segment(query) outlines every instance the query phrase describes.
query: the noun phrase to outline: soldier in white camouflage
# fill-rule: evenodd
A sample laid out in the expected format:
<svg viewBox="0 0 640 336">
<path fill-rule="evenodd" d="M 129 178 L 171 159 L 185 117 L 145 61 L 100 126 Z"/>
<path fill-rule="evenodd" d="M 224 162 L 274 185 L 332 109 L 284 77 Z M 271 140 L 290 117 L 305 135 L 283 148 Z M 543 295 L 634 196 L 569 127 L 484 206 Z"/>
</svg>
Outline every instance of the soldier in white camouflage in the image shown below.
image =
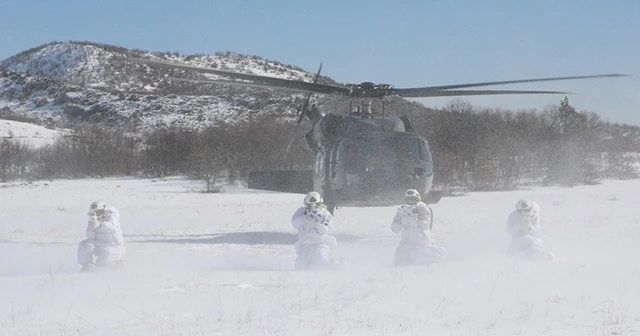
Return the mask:
<svg viewBox="0 0 640 336">
<path fill-rule="evenodd" d="M 554 256 L 544 248 L 542 237 L 540 230 L 540 209 L 537 203 L 529 200 L 520 199 L 516 204 L 515 210 L 510 213 L 507 222 L 507 232 L 513 238 L 508 248 L 509 253 L 519 258 L 533 260 L 553 260 Z"/>
<path fill-rule="evenodd" d="M 101 267 L 122 267 L 125 253 L 125 248 L 122 230 L 119 223 L 119 213 L 117 209 L 113 207 L 109 207 L 102 201 L 95 201 L 91 203 L 88 214 L 89 218 L 85 232 L 86 238 L 78 245 L 77 255 L 78 261 L 82 266 L 81 272 L 85 272 L 93 270 L 96 266 Z"/>
<path fill-rule="evenodd" d="M 291 223 L 294 228 L 298 230 L 298 240 L 295 245 L 297 257 L 295 263 L 295 270 L 322 270 L 339 268 L 343 262 L 330 258 L 332 248 L 338 247 L 336 238 L 328 234 L 332 224 L 333 217 L 324 204 L 322 196 L 316 192 L 310 192 L 305 197 L 304 202 L 304 206 L 298 208 L 292 217 Z"/>
<path fill-rule="evenodd" d="M 421 200 L 419 192 L 414 189 L 410 189 L 405 192 L 404 198 L 405 204 L 401 205 L 398 209 L 391 225 L 391 231 L 395 233 L 402 233 L 402 238 L 395 252 L 394 265 L 414 265 L 427 264 L 439 262 L 445 259 L 447 255 L 447 251 L 444 247 L 436 245 L 431 236 L 431 231 L 433 223 L 433 218 L 431 209 Z"/>
</svg>

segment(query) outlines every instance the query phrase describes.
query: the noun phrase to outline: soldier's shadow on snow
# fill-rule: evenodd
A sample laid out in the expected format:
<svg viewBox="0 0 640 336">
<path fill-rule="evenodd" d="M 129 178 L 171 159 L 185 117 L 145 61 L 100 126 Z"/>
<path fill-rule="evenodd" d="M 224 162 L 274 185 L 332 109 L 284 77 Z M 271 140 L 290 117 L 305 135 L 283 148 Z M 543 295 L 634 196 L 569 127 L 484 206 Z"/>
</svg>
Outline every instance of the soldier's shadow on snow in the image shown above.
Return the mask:
<svg viewBox="0 0 640 336">
<path fill-rule="evenodd" d="M 292 233 L 261 231 L 254 232 L 235 232 L 211 234 L 185 235 L 128 235 L 124 237 L 128 242 L 139 243 L 156 243 L 179 244 L 228 244 L 251 245 L 293 245 L 297 240 L 297 234 Z M 339 243 L 353 243 L 363 238 L 347 234 L 334 235 Z"/>
</svg>

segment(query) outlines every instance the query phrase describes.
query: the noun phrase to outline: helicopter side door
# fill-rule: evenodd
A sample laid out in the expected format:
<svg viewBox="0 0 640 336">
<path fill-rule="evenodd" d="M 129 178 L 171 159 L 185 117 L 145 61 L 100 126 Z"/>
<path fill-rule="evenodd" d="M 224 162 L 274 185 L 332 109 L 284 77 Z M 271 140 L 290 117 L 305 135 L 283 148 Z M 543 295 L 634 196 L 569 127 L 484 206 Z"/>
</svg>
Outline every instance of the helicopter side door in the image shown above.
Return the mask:
<svg viewBox="0 0 640 336">
<path fill-rule="evenodd" d="M 344 149 L 339 145 L 335 145 L 331 150 L 331 154 L 329 163 L 330 169 L 330 173 L 329 177 L 331 182 L 330 184 L 332 189 L 337 190 L 347 187 L 346 182 L 344 160 Z"/>
</svg>

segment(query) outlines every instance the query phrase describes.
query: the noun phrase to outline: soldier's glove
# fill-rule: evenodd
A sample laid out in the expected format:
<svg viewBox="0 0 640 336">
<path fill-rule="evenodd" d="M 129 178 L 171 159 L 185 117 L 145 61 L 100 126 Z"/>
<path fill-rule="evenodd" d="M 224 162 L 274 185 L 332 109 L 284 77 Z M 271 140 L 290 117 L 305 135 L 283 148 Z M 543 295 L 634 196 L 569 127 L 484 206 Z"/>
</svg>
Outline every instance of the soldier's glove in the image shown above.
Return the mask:
<svg viewBox="0 0 640 336">
<path fill-rule="evenodd" d="M 325 235 L 327 234 L 329 229 L 328 226 L 324 225 L 319 225 L 316 227 L 316 231 L 321 235 Z"/>
<path fill-rule="evenodd" d="M 319 213 L 318 209 L 314 208 L 313 208 L 306 211 L 308 216 L 313 219 L 319 223 L 320 223 L 324 220 L 324 216 L 320 213 Z"/>
<path fill-rule="evenodd" d="M 324 225 L 328 225 L 328 219 L 326 214 L 318 214 L 318 217 L 317 215 L 316 220 Z"/>
<path fill-rule="evenodd" d="M 93 229 L 91 230 L 95 230 L 100 227 L 101 223 L 100 222 L 97 218 L 98 217 L 94 215 L 90 217 L 88 224 L 89 227 Z"/>
</svg>

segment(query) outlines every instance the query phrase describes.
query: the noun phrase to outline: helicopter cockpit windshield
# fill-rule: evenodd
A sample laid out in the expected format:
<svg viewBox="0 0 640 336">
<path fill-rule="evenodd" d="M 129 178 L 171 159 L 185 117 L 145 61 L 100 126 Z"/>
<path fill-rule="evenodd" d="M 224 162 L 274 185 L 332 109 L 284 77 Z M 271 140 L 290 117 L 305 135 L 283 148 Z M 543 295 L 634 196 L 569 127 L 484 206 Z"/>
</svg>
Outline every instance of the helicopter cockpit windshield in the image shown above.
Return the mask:
<svg viewBox="0 0 640 336">
<path fill-rule="evenodd" d="M 431 156 L 426 142 L 417 136 L 409 136 L 405 133 L 396 133 L 392 136 L 374 133 L 354 137 L 345 137 L 338 146 L 336 158 L 337 162 L 344 165 L 348 171 L 358 170 L 364 164 L 370 163 L 373 161 L 389 161 L 397 158 L 420 163 L 431 163 Z"/>
<path fill-rule="evenodd" d="M 428 190 L 430 186 L 433 170 L 431 155 L 426 141 L 415 134 L 396 132 L 372 132 L 352 136 L 348 136 L 342 139 L 336 149 L 334 165 L 332 172 L 338 187 L 345 190 L 349 190 L 356 194 L 361 193 L 373 193 L 384 199 L 394 199 L 408 189 Z M 349 195 L 352 200 L 353 195 Z"/>
</svg>

